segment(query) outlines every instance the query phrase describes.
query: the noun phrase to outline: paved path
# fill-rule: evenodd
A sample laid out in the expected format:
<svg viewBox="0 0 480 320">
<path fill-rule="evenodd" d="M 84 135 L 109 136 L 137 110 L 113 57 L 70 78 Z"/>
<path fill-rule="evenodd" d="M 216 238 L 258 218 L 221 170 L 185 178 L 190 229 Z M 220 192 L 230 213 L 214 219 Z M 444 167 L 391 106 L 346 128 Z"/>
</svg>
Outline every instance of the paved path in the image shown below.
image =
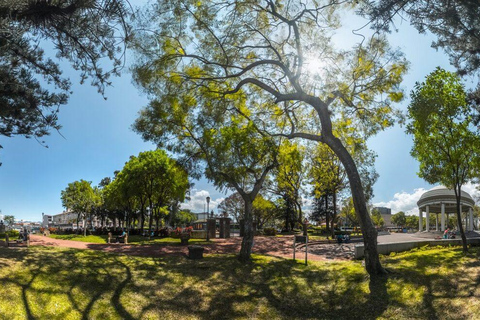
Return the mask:
<svg viewBox="0 0 480 320">
<path fill-rule="evenodd" d="M 99 244 L 57 239 L 35 235 L 31 235 L 31 245 L 54 246 L 81 249 L 101 250 L 106 252 L 140 256 L 149 256 L 158 257 L 168 255 L 180 255 L 185 256 L 189 253 L 187 246 L 154 244 L 150 245 Z M 317 243 L 313 242 L 308 246 L 309 260 L 345 260 L 352 259 L 354 255 L 354 246 L 363 242 L 345 244 L 329 243 Z M 253 253 L 263 254 L 290 259 L 293 257 L 293 236 L 275 237 L 260 237 L 255 237 Z M 239 237 L 233 237 L 228 239 L 214 239 L 212 244 L 203 245 L 206 254 L 225 254 L 230 253 L 234 254 L 239 252 L 242 239 Z M 378 243 L 404 242 L 425 239 L 412 234 L 393 233 L 388 235 L 382 235 L 378 237 Z M 297 258 L 301 260 L 304 256 L 304 247 L 300 246 L 297 250 Z"/>
<path fill-rule="evenodd" d="M 75 241 L 55 239 L 37 235 L 31 235 L 31 245 L 52 246 L 82 249 L 100 250 L 107 252 L 140 256 L 149 256 L 158 257 L 168 255 L 187 255 L 189 249 L 185 246 L 173 245 L 174 246 L 156 244 L 150 245 L 99 244 Z M 264 254 L 278 257 L 289 258 L 293 258 L 293 236 L 287 236 L 283 237 L 255 237 L 253 253 Z M 353 258 L 353 252 L 354 244 L 316 244 L 309 245 L 309 252 L 308 259 L 317 261 L 328 260 L 344 260 Z M 214 243 L 203 245 L 206 254 L 215 254 L 238 253 L 240 249 L 242 239 L 239 236 L 227 239 L 214 239 Z M 302 259 L 304 256 L 304 249 L 297 249 L 297 258 Z"/>
</svg>

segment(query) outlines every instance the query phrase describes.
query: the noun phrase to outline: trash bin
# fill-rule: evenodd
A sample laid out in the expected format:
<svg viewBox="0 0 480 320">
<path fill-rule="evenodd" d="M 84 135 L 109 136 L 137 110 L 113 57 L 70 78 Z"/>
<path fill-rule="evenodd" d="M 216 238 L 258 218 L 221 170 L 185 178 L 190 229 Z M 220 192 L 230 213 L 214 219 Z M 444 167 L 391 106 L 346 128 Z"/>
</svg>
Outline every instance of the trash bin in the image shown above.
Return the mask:
<svg viewBox="0 0 480 320">
<path fill-rule="evenodd" d="M 204 248 L 201 246 L 195 245 L 191 245 L 193 246 L 188 246 L 189 254 L 188 258 L 189 257 L 191 259 L 201 259 L 203 258 L 203 254 Z"/>
</svg>

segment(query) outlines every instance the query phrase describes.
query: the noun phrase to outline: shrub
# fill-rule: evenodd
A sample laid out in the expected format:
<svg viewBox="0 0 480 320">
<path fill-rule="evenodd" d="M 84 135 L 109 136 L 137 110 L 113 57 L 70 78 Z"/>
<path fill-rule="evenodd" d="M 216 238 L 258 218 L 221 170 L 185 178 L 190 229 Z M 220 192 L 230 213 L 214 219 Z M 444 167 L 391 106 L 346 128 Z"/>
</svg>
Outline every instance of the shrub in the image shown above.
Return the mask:
<svg viewBox="0 0 480 320">
<path fill-rule="evenodd" d="M 276 236 L 277 234 L 277 230 L 274 228 L 264 228 L 263 231 L 264 235 L 267 236 Z"/>
</svg>

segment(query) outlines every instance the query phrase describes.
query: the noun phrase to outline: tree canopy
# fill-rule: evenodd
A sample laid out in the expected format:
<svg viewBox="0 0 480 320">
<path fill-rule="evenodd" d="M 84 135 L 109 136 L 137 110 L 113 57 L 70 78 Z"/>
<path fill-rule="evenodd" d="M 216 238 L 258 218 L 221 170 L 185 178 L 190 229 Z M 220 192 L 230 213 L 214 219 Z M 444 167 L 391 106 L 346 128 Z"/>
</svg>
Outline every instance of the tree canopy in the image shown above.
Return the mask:
<svg viewBox="0 0 480 320">
<path fill-rule="evenodd" d="M 456 74 L 438 68 L 425 78 L 425 82 L 416 84 L 415 89 L 412 93 L 412 100 L 408 108 L 408 114 L 411 121 L 407 126 L 407 132 L 413 135 L 414 143 L 411 153 L 420 163 L 419 176 L 431 184 L 440 183 L 455 191 L 457 202 L 457 220 L 461 221 L 460 203 L 461 187 L 468 181 L 477 176 L 477 171 L 479 167 L 480 153 L 480 137 L 478 133 L 471 130 L 472 119 L 469 113 L 469 107 L 466 101 L 466 94 L 463 86 Z M 467 250 L 465 234 L 462 225 L 458 224 L 462 237 L 464 250 Z"/>
<path fill-rule="evenodd" d="M 85 222 L 88 215 L 92 213 L 94 209 L 97 205 L 100 200 L 98 193 L 91 187 L 91 182 L 82 180 L 69 183 L 65 190 L 61 190 L 61 195 L 62 205 L 69 211 L 73 212 L 77 214 L 77 227 L 80 219 L 84 219 L 84 233 L 86 236 L 86 227 Z"/>
<path fill-rule="evenodd" d="M 148 205 L 149 211 L 149 229 L 152 229 L 153 220 L 157 220 L 157 227 L 161 218 L 165 218 L 165 214 L 169 205 L 176 201 L 183 201 L 190 185 L 188 179 L 188 175 L 184 168 L 180 166 L 177 161 L 169 157 L 165 151 L 158 149 L 157 150 L 141 152 L 138 156 L 131 156 L 122 169 L 107 187 L 107 198 L 109 202 L 113 207 L 118 206 L 132 219 L 140 210 L 142 224 L 146 220 L 145 211 Z"/>
<path fill-rule="evenodd" d="M 400 211 L 395 214 L 392 215 L 391 220 L 395 225 L 402 227 L 406 226 L 407 222 L 407 217 L 403 211 Z"/>
<path fill-rule="evenodd" d="M 333 134 L 332 119 L 350 118 L 352 127 L 367 137 L 392 124 L 396 114 L 391 104 L 403 98 L 399 85 L 407 65 L 400 53 L 390 49 L 385 38 L 379 34 L 352 44 L 352 50 L 337 49 L 331 39 L 339 25 L 340 15 L 355 4 L 326 1 L 201 1 L 175 0 L 167 3 L 160 1 L 147 13 L 141 28 L 148 31 L 137 35 L 137 53 L 136 82 L 161 103 L 168 105 L 156 114 L 179 109 L 189 113 L 188 105 L 204 103 L 213 111 L 217 100 L 242 99 L 249 102 L 243 106 L 232 109 L 253 123 L 256 130 L 274 136 L 308 139 L 328 144 L 343 164 L 348 173 L 354 204 L 360 217 L 365 239 L 366 267 L 370 274 L 383 273 L 376 249 L 376 234 L 367 211 L 363 187 L 354 161 L 339 139 Z M 208 97 L 209 101 L 197 101 L 199 92 Z M 314 62 L 320 62 L 322 66 L 312 74 Z M 173 102 L 165 98 L 174 95 L 179 98 Z"/>
<path fill-rule="evenodd" d="M 372 20 L 374 28 L 382 30 L 390 30 L 397 18 L 403 19 L 408 18 L 411 24 L 421 33 L 430 32 L 436 36 L 437 40 L 432 43 L 432 47 L 443 49 L 448 55 L 452 64 L 458 71 L 459 75 L 473 75 L 480 76 L 480 6 L 477 0 L 382 0 L 378 1 L 365 1 L 361 11 L 363 15 L 369 16 Z M 476 125 L 480 125 L 480 83 L 478 83 L 477 88 L 469 92 L 468 98 L 476 112 Z"/>
<path fill-rule="evenodd" d="M 0 135 L 8 137 L 19 135 L 38 139 L 48 134 L 51 129 L 56 130 L 60 128 L 57 115 L 60 106 L 66 104 L 70 93 L 70 80 L 62 75 L 62 71 L 59 64 L 55 58 L 68 60 L 74 68 L 80 72 L 80 77 L 82 84 L 88 77 L 102 94 L 112 75 L 118 75 L 123 64 L 124 40 L 130 31 L 126 21 L 126 0 L 94 0 L 90 1 L 78 0 L 56 1 L 40 0 L 36 1 L 22 0 L 3 0 L 0 6 Z M 53 46 L 56 57 L 48 57 L 44 50 Z"/>
</svg>

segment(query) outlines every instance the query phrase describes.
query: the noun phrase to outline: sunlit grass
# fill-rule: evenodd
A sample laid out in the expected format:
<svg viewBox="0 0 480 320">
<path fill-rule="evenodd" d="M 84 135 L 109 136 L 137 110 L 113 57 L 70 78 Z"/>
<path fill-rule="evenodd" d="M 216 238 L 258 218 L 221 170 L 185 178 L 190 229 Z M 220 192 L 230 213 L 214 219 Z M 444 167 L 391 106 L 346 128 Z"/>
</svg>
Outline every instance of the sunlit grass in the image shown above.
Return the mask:
<svg viewBox="0 0 480 320">
<path fill-rule="evenodd" d="M 180 245 L 182 241 L 178 238 L 169 237 L 161 238 L 156 238 L 148 239 L 148 237 L 144 237 L 139 235 L 132 235 L 134 236 L 129 236 L 128 241 L 129 244 L 136 244 L 140 245 L 145 244 L 171 245 Z M 69 235 L 61 235 L 51 234 L 50 237 L 56 239 L 57 239 L 86 242 L 93 243 L 107 243 L 108 235 L 88 235 L 86 236 L 73 234 Z M 212 243 L 203 239 L 190 239 L 188 244 L 203 244 Z M 113 236 L 113 240 L 115 240 L 115 236 Z"/>
<path fill-rule="evenodd" d="M 251 263 L 242 266 L 234 255 L 208 255 L 202 260 L 195 261 L 179 256 L 152 258 L 107 254 L 98 251 L 35 247 L 17 249 L 0 248 L 0 319 L 241 319 L 476 319 L 480 313 L 480 265 L 478 248 L 471 248 L 469 255 L 463 255 L 459 248 L 442 248 L 424 249 L 383 257 L 383 264 L 393 273 L 371 283 L 360 261 L 330 262 L 310 262 L 308 266 L 288 260 L 256 255 Z"/>
</svg>

